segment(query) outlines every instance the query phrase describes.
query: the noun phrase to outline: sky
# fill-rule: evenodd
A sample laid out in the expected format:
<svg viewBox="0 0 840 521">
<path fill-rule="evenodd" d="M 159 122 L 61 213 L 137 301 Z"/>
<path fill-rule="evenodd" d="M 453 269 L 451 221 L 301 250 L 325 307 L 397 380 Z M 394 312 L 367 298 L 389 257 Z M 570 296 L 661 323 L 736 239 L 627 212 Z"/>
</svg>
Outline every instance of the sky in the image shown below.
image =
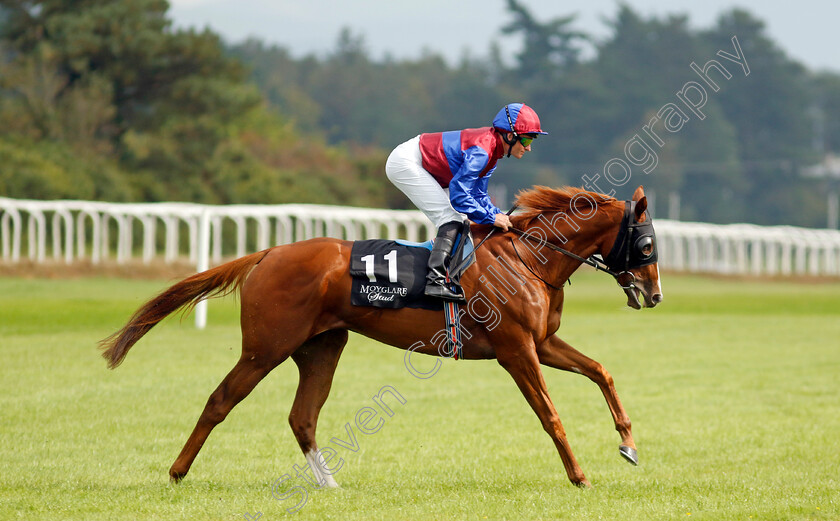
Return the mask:
<svg viewBox="0 0 840 521">
<path fill-rule="evenodd" d="M 486 57 L 492 41 L 501 44 L 505 58 L 519 51 L 517 38 L 502 36 L 500 28 L 511 20 L 504 0 L 427 0 L 412 2 L 401 0 L 377 1 L 369 0 L 177 0 L 170 0 L 170 15 L 176 27 L 210 28 L 232 44 L 253 36 L 268 44 L 276 44 L 286 48 L 297 58 L 311 53 L 322 56 L 333 50 L 340 30 L 348 27 L 355 36 L 362 36 L 370 57 L 376 60 L 389 55 L 396 59 L 417 58 L 426 50 L 442 56 L 454 64 L 466 53 L 474 57 Z M 688 14 L 691 27 L 698 29 L 713 26 L 721 13 L 736 7 L 744 8 L 766 23 L 767 34 L 790 56 L 813 70 L 831 70 L 840 73 L 840 54 L 837 50 L 840 18 L 840 3 L 836 0 L 684 0 L 626 0 L 625 3 L 644 16 L 676 14 Z M 618 0 L 590 0 L 573 2 L 543 1 L 525 3 L 534 17 L 541 21 L 577 13 L 574 27 L 597 38 L 605 38 L 610 32 L 604 20 L 614 18 L 618 8 Z"/>
</svg>

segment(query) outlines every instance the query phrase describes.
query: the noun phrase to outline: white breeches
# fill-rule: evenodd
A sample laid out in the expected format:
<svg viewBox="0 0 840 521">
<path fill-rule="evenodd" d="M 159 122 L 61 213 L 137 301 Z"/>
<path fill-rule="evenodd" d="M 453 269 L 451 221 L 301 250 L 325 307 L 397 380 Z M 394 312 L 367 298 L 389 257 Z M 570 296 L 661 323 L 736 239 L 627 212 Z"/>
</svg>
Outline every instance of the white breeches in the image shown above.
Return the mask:
<svg viewBox="0 0 840 521">
<path fill-rule="evenodd" d="M 420 210 L 439 228 L 442 224 L 452 221 L 463 222 L 464 216 L 453 209 L 449 197 L 448 189 L 442 188 L 430 173 L 423 168 L 419 144 L 420 137 L 417 136 L 395 148 L 388 157 L 385 168 L 388 179 L 411 200 L 414 205 Z"/>
</svg>

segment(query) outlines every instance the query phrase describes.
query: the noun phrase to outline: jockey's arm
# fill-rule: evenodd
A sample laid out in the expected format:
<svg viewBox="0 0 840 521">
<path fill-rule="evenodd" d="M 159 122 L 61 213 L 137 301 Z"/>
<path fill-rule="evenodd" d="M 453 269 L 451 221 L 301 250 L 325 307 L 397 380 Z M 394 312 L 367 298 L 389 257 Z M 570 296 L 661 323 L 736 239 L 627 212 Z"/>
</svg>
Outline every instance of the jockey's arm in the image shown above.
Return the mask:
<svg viewBox="0 0 840 521">
<path fill-rule="evenodd" d="M 480 154 L 468 154 L 462 166 L 455 174 L 449 184 L 450 200 L 454 209 L 460 213 L 464 213 L 474 222 L 481 224 L 496 224 L 496 215 L 503 212 L 492 204 L 487 193 L 487 189 L 489 173 L 483 176 L 479 176 L 487 164 L 487 155 Z"/>
</svg>

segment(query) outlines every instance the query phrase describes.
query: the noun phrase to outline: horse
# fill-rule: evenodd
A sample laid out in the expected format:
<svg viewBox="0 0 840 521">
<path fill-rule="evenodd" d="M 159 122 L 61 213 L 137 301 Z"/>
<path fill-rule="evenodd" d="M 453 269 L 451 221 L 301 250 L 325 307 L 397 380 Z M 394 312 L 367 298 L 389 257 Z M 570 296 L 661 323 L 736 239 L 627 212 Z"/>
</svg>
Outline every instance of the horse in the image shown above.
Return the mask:
<svg viewBox="0 0 840 521">
<path fill-rule="evenodd" d="M 630 422 L 616 392 L 612 377 L 602 365 L 584 355 L 554 334 L 559 328 L 564 298 L 563 284 L 584 262 L 613 275 L 627 294 L 627 306 L 653 308 L 663 299 L 655 253 L 655 239 L 642 186 L 636 190 L 631 201 L 620 201 L 606 195 L 570 187 L 555 189 L 539 186 L 517 193 L 516 204 L 522 209 L 511 216 L 512 230 L 504 232 L 489 225 L 470 225 L 476 243 L 474 264 L 464 271 L 461 284 L 469 299 L 461 326 L 471 334 L 463 340 L 462 359 L 495 359 L 511 376 L 557 448 L 569 480 L 582 488 L 591 486 L 573 454 L 557 412 L 548 393 L 540 365 L 582 374 L 597 384 L 605 398 L 621 439 L 620 454 L 634 466 L 639 461 Z M 300 378 L 288 421 L 298 444 L 322 486 L 339 486 L 327 470 L 315 438 L 319 413 L 326 400 L 350 330 L 394 347 L 435 356 L 447 356 L 429 341 L 443 327 L 443 311 L 411 308 L 387 309 L 351 306 L 349 265 L 352 242 L 331 238 L 314 238 L 253 253 L 179 281 L 141 306 L 123 327 L 99 343 L 111 370 L 119 365 L 136 342 L 162 319 L 179 309 L 188 310 L 202 299 L 240 292 L 242 349 L 239 360 L 210 396 L 192 432 L 168 473 L 173 482 L 183 480 L 213 428 L 274 368 L 291 357 L 299 369 Z M 494 273 L 494 285 L 484 273 Z"/>
</svg>

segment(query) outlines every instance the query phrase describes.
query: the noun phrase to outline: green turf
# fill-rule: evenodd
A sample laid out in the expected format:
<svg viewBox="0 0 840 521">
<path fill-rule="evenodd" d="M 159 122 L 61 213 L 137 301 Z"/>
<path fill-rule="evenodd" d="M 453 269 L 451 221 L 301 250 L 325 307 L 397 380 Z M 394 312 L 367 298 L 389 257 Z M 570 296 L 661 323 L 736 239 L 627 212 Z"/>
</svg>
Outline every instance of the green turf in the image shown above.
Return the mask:
<svg viewBox="0 0 840 521">
<path fill-rule="evenodd" d="M 655 310 L 623 310 L 624 296 L 607 277 L 584 272 L 568 290 L 561 337 L 608 367 L 633 424 L 641 465 L 634 468 L 619 458 L 617 434 L 598 388 L 581 376 L 545 369 L 546 379 L 575 453 L 594 489 L 581 491 L 569 484 L 555 448 L 507 374 L 494 362 L 445 362 L 440 372 L 426 381 L 411 376 L 403 364 L 403 352 L 354 336 L 344 354 L 319 426 L 319 442 L 336 448 L 344 466 L 335 476 L 342 489 L 317 492 L 294 477 L 281 490 L 304 486 L 309 498 L 297 514 L 287 514 L 298 497 L 281 501 L 272 497 L 272 482 L 305 464 L 286 421 L 297 378 L 296 368 L 290 362 L 276 369 L 212 434 L 183 484 L 169 485 L 167 471 L 188 436 L 208 396 L 238 357 L 239 335 L 235 300 L 212 301 L 208 329 L 195 331 L 192 318 L 168 320 L 137 344 L 119 369 L 109 372 L 94 346 L 166 283 L 112 279 L 30 280 L 0 278 L 0 519 L 145 519 L 244 519 L 246 513 L 263 520 L 300 519 L 491 519 L 694 519 L 725 520 L 840 519 L 840 283 L 802 284 L 667 276 L 664 280 L 665 303 Z M 374 435 L 354 430 L 359 448 L 356 454 L 329 441 L 334 437 L 347 439 L 345 427 L 362 407 L 376 407 L 371 397 L 388 384 L 406 399 L 404 406 L 389 399 L 394 413 Z M 415 364 L 433 364 L 432 358 L 418 357 Z"/>
</svg>

